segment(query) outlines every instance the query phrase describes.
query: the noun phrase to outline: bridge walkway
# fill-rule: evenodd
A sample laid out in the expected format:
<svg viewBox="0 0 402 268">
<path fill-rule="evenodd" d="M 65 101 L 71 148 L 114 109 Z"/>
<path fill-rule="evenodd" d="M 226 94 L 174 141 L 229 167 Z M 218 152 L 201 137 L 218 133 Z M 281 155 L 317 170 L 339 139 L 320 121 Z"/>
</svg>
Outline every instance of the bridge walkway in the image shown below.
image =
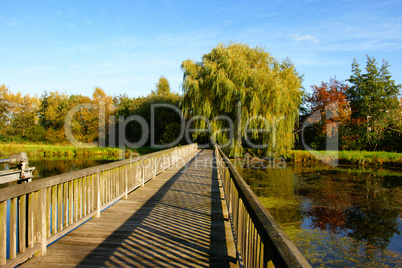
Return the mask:
<svg viewBox="0 0 402 268">
<path fill-rule="evenodd" d="M 195 154 L 173 166 L 130 194 L 127 199 L 122 199 L 101 213 L 101 217 L 91 219 L 48 247 L 47 254 L 43 257 L 35 257 L 24 263 L 21 267 L 89 267 L 93 266 L 122 267 L 236 267 L 236 254 L 221 185 L 217 177 L 217 169 L 212 168 L 211 164 L 214 157 L 212 150 L 197 150 Z"/>
</svg>

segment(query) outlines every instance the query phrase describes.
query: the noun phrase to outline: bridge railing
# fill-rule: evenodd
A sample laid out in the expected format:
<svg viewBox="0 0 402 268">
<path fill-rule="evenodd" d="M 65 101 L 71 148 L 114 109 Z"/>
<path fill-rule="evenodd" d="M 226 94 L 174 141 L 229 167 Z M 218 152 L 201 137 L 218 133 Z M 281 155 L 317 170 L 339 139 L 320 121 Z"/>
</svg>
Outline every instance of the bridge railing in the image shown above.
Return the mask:
<svg viewBox="0 0 402 268">
<path fill-rule="evenodd" d="M 227 157 L 217 145 L 215 145 L 215 153 L 220 176 L 222 180 L 228 208 L 232 223 L 239 261 L 245 267 L 311 267 L 309 263 L 271 215 L 258 199 Z"/>
<path fill-rule="evenodd" d="M 35 254 L 45 255 L 47 246 L 55 241 L 92 217 L 100 217 L 101 211 L 120 199 L 127 197 L 128 193 L 139 187 L 169 167 L 173 165 L 197 149 L 197 144 L 191 144 L 138 157 L 134 159 L 128 159 L 51 177 L 27 183 L 0 189 L 0 265 L 7 267 L 13 267 L 23 262 Z"/>
</svg>

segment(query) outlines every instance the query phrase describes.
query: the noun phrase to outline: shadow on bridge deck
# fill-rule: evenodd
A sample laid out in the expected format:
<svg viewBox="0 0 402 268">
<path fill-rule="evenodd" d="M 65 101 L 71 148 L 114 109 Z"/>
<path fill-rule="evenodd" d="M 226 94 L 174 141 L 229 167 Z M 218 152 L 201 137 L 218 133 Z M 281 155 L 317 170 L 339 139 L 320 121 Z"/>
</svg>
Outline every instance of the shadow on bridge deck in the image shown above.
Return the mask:
<svg viewBox="0 0 402 268">
<path fill-rule="evenodd" d="M 235 266 L 235 249 L 229 223 L 227 219 L 227 214 L 215 168 L 211 166 L 213 155 L 213 150 L 204 150 L 198 152 L 185 166 L 183 162 L 170 168 L 142 187 L 131 193 L 128 198 L 120 201 L 101 213 L 101 217 L 97 219 L 92 219 L 79 227 L 49 247 L 48 252 L 44 257 L 36 257 L 27 262 L 23 266 L 101 266 L 168 267 L 226 267 Z"/>
</svg>

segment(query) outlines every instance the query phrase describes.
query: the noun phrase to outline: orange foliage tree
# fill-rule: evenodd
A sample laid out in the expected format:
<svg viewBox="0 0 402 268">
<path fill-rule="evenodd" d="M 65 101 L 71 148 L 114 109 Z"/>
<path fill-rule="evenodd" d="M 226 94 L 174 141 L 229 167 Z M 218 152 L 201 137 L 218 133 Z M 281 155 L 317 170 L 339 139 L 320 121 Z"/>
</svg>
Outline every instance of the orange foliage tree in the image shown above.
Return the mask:
<svg viewBox="0 0 402 268">
<path fill-rule="evenodd" d="M 325 142 L 327 136 L 331 137 L 342 136 L 343 131 L 340 131 L 347 126 L 350 120 L 350 116 L 351 112 L 349 104 L 346 97 L 346 93 L 349 86 L 333 78 L 332 77 L 329 82 L 330 83 L 322 82 L 320 87 L 315 85 L 311 86 L 313 91 L 311 95 L 308 96 L 307 100 L 310 105 L 310 115 L 320 115 L 320 120 L 314 124 L 316 135 L 314 142 L 316 148 L 321 148 L 325 146 L 324 142 Z M 306 121 L 312 123 L 316 121 L 314 116 L 310 116 Z M 334 127 L 336 123 L 338 127 L 338 132 Z"/>
</svg>

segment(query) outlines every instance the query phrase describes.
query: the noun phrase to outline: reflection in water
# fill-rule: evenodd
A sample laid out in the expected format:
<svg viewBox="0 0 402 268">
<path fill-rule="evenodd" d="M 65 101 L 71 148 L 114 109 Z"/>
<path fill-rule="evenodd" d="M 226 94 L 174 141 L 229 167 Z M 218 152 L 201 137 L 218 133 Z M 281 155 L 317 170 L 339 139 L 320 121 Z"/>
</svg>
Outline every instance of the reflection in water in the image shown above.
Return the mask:
<svg viewBox="0 0 402 268">
<path fill-rule="evenodd" d="M 337 267 L 352 266 L 362 267 L 385 266 L 402 266 L 401 232 L 402 228 L 401 214 L 402 208 L 402 171 L 355 167 L 341 167 L 335 168 L 319 164 L 289 164 L 285 169 L 279 169 L 257 170 L 238 168 L 241 174 L 259 198 L 307 258 L 313 266 Z"/>
</svg>

